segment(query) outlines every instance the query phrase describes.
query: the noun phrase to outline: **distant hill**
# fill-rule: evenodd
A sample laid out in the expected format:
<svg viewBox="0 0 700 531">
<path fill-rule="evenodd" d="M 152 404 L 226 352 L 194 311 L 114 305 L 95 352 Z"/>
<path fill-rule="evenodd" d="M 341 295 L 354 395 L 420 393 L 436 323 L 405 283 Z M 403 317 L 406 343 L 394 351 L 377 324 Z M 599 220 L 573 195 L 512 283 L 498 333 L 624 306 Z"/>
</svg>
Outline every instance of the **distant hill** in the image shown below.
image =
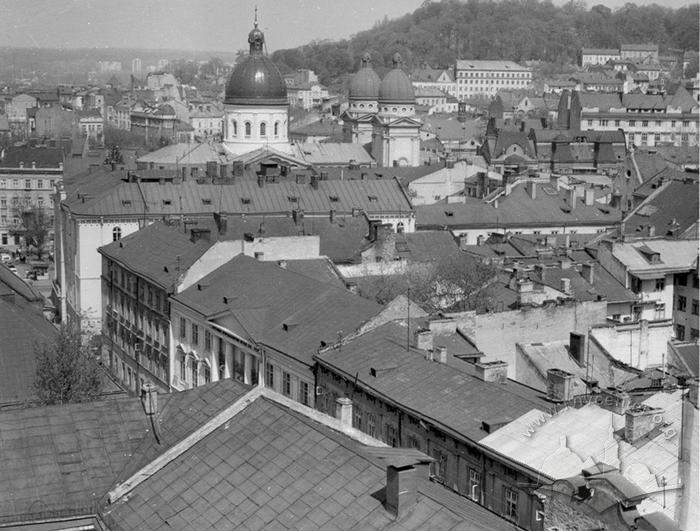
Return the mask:
<svg viewBox="0 0 700 531">
<path fill-rule="evenodd" d="M 657 43 L 661 49 L 698 50 L 700 9 L 698 3 L 678 9 L 665 8 L 658 5 L 640 6 L 629 3 L 614 11 L 600 4 L 587 10 L 582 0 L 574 0 L 561 7 L 553 5 L 550 1 L 526 0 L 480 0 L 431 2 L 427 1 L 413 13 L 394 20 L 386 20 L 369 30 L 357 34 L 346 40 L 314 42 L 294 49 L 277 50 L 271 57 L 284 70 L 307 68 L 314 69 L 323 82 L 329 84 L 339 81 L 345 75 L 356 70 L 364 51 L 372 53 L 375 68 L 380 71 L 390 66 L 393 53 L 399 51 L 409 68 L 426 63 L 435 66 L 453 65 L 456 58 L 484 59 L 539 60 L 562 64 L 574 62 L 581 47 L 617 47 L 621 43 Z"/>
</svg>

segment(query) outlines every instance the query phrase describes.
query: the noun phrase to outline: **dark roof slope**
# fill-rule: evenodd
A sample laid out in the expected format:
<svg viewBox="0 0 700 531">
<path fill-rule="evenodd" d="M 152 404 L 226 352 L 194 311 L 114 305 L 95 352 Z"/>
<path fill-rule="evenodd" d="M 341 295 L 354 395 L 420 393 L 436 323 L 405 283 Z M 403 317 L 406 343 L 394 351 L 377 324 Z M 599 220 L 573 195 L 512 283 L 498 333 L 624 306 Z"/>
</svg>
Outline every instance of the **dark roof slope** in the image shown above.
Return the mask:
<svg viewBox="0 0 700 531">
<path fill-rule="evenodd" d="M 132 271 L 152 280 L 167 290 L 172 288 L 181 273 L 186 271 L 210 246 L 210 242 L 202 240 L 193 243 L 188 236 L 176 227 L 158 221 L 120 240 L 99 248 L 100 253 L 132 270 Z"/>
<path fill-rule="evenodd" d="M 406 516 L 397 519 L 384 508 L 381 497 L 376 495 L 386 484 L 385 465 L 366 447 L 348 437 L 266 398 L 259 398 L 230 420 L 231 429 L 219 428 L 138 486 L 128 496 L 103 510 L 101 515 L 109 527 L 127 529 L 263 529 L 459 529 L 505 531 L 513 526 L 478 505 L 424 479 L 418 482 L 419 500 Z"/>
<path fill-rule="evenodd" d="M 349 334 L 380 311 L 381 305 L 353 294 L 344 289 L 279 267 L 276 263 L 262 262 L 241 254 L 203 278 L 198 283 L 174 296 L 175 300 L 245 337 L 290 355 L 311 366 L 313 354 L 324 341 L 329 344 L 337 339 L 339 333 Z"/>
<path fill-rule="evenodd" d="M 512 420 L 534 408 L 546 408 L 548 404 L 541 393 L 513 381 L 504 384 L 488 383 L 448 365 L 426 360 L 422 352 L 406 349 L 406 328 L 395 322 L 390 322 L 343 344 L 341 349 L 334 348 L 323 351 L 316 356 L 319 363 L 344 376 L 356 380 L 359 386 L 368 389 L 370 394 L 381 396 L 403 408 L 414 411 L 420 416 L 474 441 L 478 441 L 488 435 L 482 428 L 482 421 Z M 370 373 L 371 368 L 384 369 L 374 377 Z"/>
<path fill-rule="evenodd" d="M 4 156 L 0 161 L 0 167 L 7 168 L 19 168 L 22 162 L 25 168 L 31 168 L 33 163 L 39 168 L 46 168 L 57 169 L 64 159 L 63 150 L 56 148 L 15 147 L 6 148 Z"/>
<path fill-rule="evenodd" d="M 249 387 L 232 380 L 225 380 L 195 390 L 159 396 L 161 414 L 158 419 L 163 445 L 156 446 L 151 427 L 140 400 L 124 397 L 87 403 L 14 410 L 0 413 L 0 523 L 14 522 L 39 517 L 48 518 L 71 514 L 94 514 L 101 499 L 118 479 L 128 477 L 140 464 L 140 457 L 152 458 L 205 423 L 248 391 Z"/>
</svg>

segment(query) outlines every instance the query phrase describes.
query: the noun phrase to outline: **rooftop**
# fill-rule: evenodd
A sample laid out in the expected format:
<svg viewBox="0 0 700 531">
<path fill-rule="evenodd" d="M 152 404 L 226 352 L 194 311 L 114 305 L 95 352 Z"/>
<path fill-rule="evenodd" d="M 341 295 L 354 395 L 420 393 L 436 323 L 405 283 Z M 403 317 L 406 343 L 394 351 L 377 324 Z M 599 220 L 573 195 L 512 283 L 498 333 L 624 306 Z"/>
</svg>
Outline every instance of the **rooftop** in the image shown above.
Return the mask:
<svg viewBox="0 0 700 531">
<path fill-rule="evenodd" d="M 63 162 L 64 158 L 63 150 L 56 148 L 22 147 L 9 147 L 4 150 L 4 155 L 0 161 L 0 168 L 20 168 L 20 164 L 26 169 L 31 169 L 34 164 L 36 168 L 47 169 L 58 169 Z"/>
<path fill-rule="evenodd" d="M 316 358 L 320 364 L 352 380 L 357 379 L 357 385 L 368 390 L 370 394 L 377 396 L 441 427 L 445 430 L 477 442 L 488 435 L 482 426 L 482 422 L 513 420 L 532 408 L 545 407 L 546 402 L 542 393 L 510 380 L 507 384 L 487 383 L 466 372 L 468 364 L 464 363 L 465 370 L 458 370 L 455 365 L 448 365 L 426 360 L 424 352 L 406 347 L 407 335 L 405 322 L 389 322 L 364 334 L 344 342 L 341 348 L 329 348 L 319 353 Z M 375 372 L 378 376 L 372 376 L 371 369 L 383 369 Z"/>
<path fill-rule="evenodd" d="M 636 275 L 647 273 L 662 272 L 687 272 L 696 268 L 698 263 L 698 242 L 693 240 L 647 239 L 639 242 L 614 242 L 612 249 L 613 255 L 624 265 L 628 268 L 629 272 Z M 657 262 L 653 257 L 657 253 L 659 257 Z"/>
<path fill-rule="evenodd" d="M 529 69 L 511 61 L 489 60 L 457 60 L 456 67 L 459 70 L 483 70 L 506 71 L 529 71 Z"/>
</svg>

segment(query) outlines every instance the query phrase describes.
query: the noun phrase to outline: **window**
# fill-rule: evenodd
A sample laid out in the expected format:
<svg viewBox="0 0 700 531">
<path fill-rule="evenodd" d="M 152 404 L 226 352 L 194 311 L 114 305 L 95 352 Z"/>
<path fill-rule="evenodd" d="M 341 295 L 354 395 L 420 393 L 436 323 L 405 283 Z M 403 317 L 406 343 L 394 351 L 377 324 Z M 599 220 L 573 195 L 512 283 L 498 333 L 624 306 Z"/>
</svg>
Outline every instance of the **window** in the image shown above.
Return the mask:
<svg viewBox="0 0 700 531">
<path fill-rule="evenodd" d="M 660 320 L 665 319 L 665 304 L 663 303 L 656 303 L 655 310 L 655 318 L 656 320 Z"/>
<path fill-rule="evenodd" d="M 303 404 L 307 406 L 311 406 L 310 395 L 310 385 L 306 382 L 301 381 L 299 388 L 299 401 Z"/>
<path fill-rule="evenodd" d="M 631 127 L 635 127 L 636 125 L 636 121 L 634 120 L 630 120 L 629 122 L 629 126 Z"/>
<path fill-rule="evenodd" d="M 663 291 L 665 288 L 665 278 L 655 279 L 655 291 Z"/>
<path fill-rule="evenodd" d="M 698 329 L 692 328 L 690 330 L 690 338 L 688 338 L 692 341 L 698 341 L 699 337 L 699 333 Z"/>
<path fill-rule="evenodd" d="M 204 362 L 203 361 L 202 368 L 203 384 L 207 384 L 211 382 L 211 370 L 208 363 Z"/>
<path fill-rule="evenodd" d="M 179 375 L 182 380 L 186 380 L 186 357 L 184 353 L 185 352 L 181 352 L 179 358 Z"/>
<path fill-rule="evenodd" d="M 264 122 L 263 121 L 260 125 L 260 137 L 265 137 L 267 136 L 266 127 L 266 123 Z"/>
<path fill-rule="evenodd" d="M 417 450 L 421 451 L 421 442 L 417 436 L 413 434 L 409 434 L 407 440 L 407 444 L 409 448 L 417 449 Z"/>
<path fill-rule="evenodd" d="M 512 489 L 505 487 L 504 490 L 504 505 L 503 516 L 508 519 L 517 522 L 518 518 L 517 510 L 518 498 L 518 492 Z"/>
<path fill-rule="evenodd" d="M 469 469 L 469 488 L 468 495 L 473 501 L 480 502 L 481 477 L 481 473 L 478 471 L 473 469 Z"/>
<path fill-rule="evenodd" d="M 440 450 L 434 448 L 431 452 L 431 456 L 436 460 L 430 464 L 430 473 L 433 478 L 437 481 L 441 483 L 445 481 L 445 475 L 447 460 L 447 455 Z"/>
<path fill-rule="evenodd" d="M 353 427 L 359 430 L 363 430 L 363 412 L 359 407 L 355 406 L 353 408 L 353 416 L 352 423 Z"/>
<path fill-rule="evenodd" d="M 279 122 L 275 122 L 274 125 L 274 136 L 277 138 L 279 135 L 279 128 L 280 124 Z"/>
<path fill-rule="evenodd" d="M 186 320 L 184 317 L 180 317 L 179 324 L 179 336 L 182 340 L 186 339 Z"/>
<path fill-rule="evenodd" d="M 26 179 L 25 182 L 25 187 L 26 189 L 30 189 L 31 187 L 31 181 L 30 179 Z"/>
<path fill-rule="evenodd" d="M 210 331 L 205 329 L 204 334 L 204 350 L 207 352 L 211 352 L 212 344 L 212 336 Z"/>
<path fill-rule="evenodd" d="M 192 323 L 191 328 L 191 343 L 195 346 L 199 345 L 198 344 L 199 333 L 198 330 L 198 325 L 194 323 Z"/>
<path fill-rule="evenodd" d="M 675 308 L 679 311 L 685 312 L 686 311 L 687 303 L 687 298 L 684 296 L 678 296 L 677 299 L 677 308 Z"/>
<path fill-rule="evenodd" d="M 610 121 L 601 119 L 600 122 L 600 126 L 602 126 L 604 127 L 609 125 L 609 122 Z"/>
<path fill-rule="evenodd" d="M 237 126 L 237 121 L 235 120 L 232 121 L 232 126 L 233 136 L 237 136 L 238 135 Z"/>
<path fill-rule="evenodd" d="M 680 341 L 684 341 L 685 339 L 685 326 L 678 324 L 676 326 L 676 338 Z"/>
<path fill-rule="evenodd" d="M 368 413 L 367 418 L 367 434 L 373 437 L 376 437 L 376 417 L 373 413 Z"/>
<path fill-rule="evenodd" d="M 699 303 L 698 299 L 693 299 L 691 305 L 691 314 L 694 315 L 698 315 L 699 313 Z"/>
<path fill-rule="evenodd" d="M 195 388 L 198 384 L 198 370 L 197 361 L 193 358 L 191 358 L 190 362 L 191 376 L 191 380 L 190 382 Z"/>
<path fill-rule="evenodd" d="M 38 181 L 37 179 L 37 188 L 41 189 L 42 187 L 43 189 L 43 180 L 39 179 Z"/>
<path fill-rule="evenodd" d="M 643 120 L 642 123 L 642 127 L 648 127 L 648 120 Z"/>
<path fill-rule="evenodd" d="M 282 376 L 282 391 L 285 396 L 291 397 L 292 392 L 291 385 L 291 374 L 283 371 Z"/>
<path fill-rule="evenodd" d="M 615 127 L 620 127 L 620 120 L 615 120 Z"/>
<path fill-rule="evenodd" d="M 269 389 L 274 389 L 274 366 L 270 363 L 265 363 L 265 384 Z"/>
<path fill-rule="evenodd" d="M 252 127 L 250 122 L 245 122 L 244 126 L 245 130 L 245 137 L 250 139 Z"/>
<path fill-rule="evenodd" d="M 121 239 L 122 235 L 122 231 L 120 227 L 114 227 L 112 233 L 113 241 L 117 241 Z"/>
<path fill-rule="evenodd" d="M 385 441 L 389 446 L 394 447 L 398 447 L 398 442 L 397 429 L 393 424 L 387 423 L 385 426 Z"/>
<path fill-rule="evenodd" d="M 681 286 L 686 286 L 687 284 L 687 274 L 683 273 L 684 274 L 680 274 L 676 275 L 676 283 Z"/>
</svg>

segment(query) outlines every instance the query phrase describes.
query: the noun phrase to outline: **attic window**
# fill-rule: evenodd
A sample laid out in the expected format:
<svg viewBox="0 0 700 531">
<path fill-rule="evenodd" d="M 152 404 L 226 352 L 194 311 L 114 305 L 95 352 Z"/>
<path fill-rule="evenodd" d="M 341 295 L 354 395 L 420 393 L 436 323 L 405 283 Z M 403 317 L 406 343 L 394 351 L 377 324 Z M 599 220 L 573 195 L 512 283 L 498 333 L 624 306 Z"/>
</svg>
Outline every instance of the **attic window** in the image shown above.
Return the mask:
<svg viewBox="0 0 700 531">
<path fill-rule="evenodd" d="M 571 213 L 571 208 L 567 207 L 561 207 L 561 210 L 565 213 Z"/>
<path fill-rule="evenodd" d="M 209 198 L 202 198 L 202 201 L 203 205 L 210 205 L 212 204 L 212 200 Z"/>
<path fill-rule="evenodd" d="M 329 198 L 330 201 L 333 202 L 337 202 L 339 201 L 339 197 L 336 195 L 330 195 Z"/>
<path fill-rule="evenodd" d="M 298 200 L 297 196 L 288 196 L 288 201 L 292 203 L 297 203 L 298 201 Z"/>
<path fill-rule="evenodd" d="M 450 210 L 446 211 L 445 210 L 445 215 L 448 217 L 452 217 L 454 216 L 454 212 Z"/>
<path fill-rule="evenodd" d="M 241 197 L 241 203 L 245 205 L 247 205 L 251 203 L 251 199 L 246 197 Z"/>
<path fill-rule="evenodd" d="M 162 204 L 163 202 L 163 206 L 168 206 L 172 204 L 172 201 L 169 199 L 163 199 Z"/>
<path fill-rule="evenodd" d="M 378 200 L 377 196 L 375 195 L 368 195 L 368 200 L 371 202 L 377 202 Z"/>
<path fill-rule="evenodd" d="M 123 199 L 122 202 L 122 206 L 131 206 L 131 200 L 129 199 Z"/>
</svg>

